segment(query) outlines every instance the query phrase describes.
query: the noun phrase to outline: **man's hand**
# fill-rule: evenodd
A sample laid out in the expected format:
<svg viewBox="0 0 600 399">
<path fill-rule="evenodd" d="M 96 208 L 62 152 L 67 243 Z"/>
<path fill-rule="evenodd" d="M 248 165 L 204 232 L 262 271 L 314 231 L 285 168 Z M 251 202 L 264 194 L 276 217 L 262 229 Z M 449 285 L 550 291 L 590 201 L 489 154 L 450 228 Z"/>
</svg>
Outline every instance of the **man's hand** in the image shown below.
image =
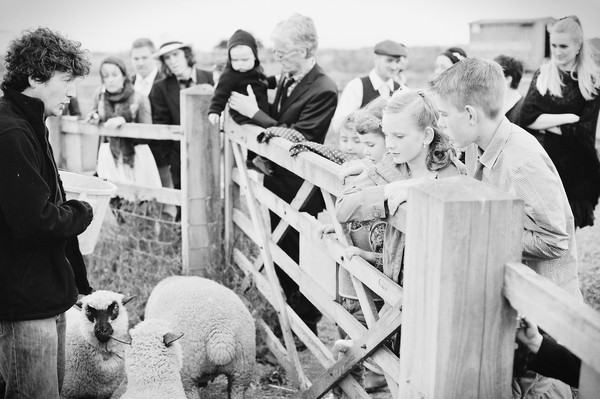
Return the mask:
<svg viewBox="0 0 600 399">
<path fill-rule="evenodd" d="M 248 85 L 247 88 L 248 95 L 244 95 L 240 93 L 236 92 L 232 92 L 230 97 L 229 102 L 230 107 L 238 112 L 244 116 L 249 118 L 253 118 L 259 110 L 256 98 L 251 86 L 252 85 Z"/>
</svg>

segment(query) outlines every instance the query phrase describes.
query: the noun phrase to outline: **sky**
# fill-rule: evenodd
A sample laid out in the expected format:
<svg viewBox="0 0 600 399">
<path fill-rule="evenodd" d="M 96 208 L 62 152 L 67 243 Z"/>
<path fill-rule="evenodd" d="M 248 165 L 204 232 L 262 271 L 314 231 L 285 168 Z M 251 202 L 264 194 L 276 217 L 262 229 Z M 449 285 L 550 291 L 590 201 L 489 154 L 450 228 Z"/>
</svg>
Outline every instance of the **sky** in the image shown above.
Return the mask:
<svg viewBox="0 0 600 399">
<path fill-rule="evenodd" d="M 408 46 L 453 45 L 469 45 L 469 23 L 481 19 L 516 19 L 546 17 L 559 17 L 576 14 L 580 17 L 586 37 L 600 37 L 600 0 L 372 0 L 298 0 L 294 1 L 240 0 L 20 0 L 0 0 L 0 52 L 4 52 L 9 41 L 25 29 L 46 26 L 82 43 L 83 47 L 93 51 L 114 52 L 127 51 L 132 41 L 139 37 L 149 37 L 158 45 L 166 41 L 177 40 L 192 43 L 196 50 L 209 51 L 221 40 L 227 38 L 237 29 L 241 28 L 249 31 L 266 45 L 270 45 L 270 34 L 276 23 L 296 12 L 312 17 L 316 25 L 321 47 L 350 49 L 373 46 L 376 42 L 386 39 L 398 40 Z"/>
</svg>

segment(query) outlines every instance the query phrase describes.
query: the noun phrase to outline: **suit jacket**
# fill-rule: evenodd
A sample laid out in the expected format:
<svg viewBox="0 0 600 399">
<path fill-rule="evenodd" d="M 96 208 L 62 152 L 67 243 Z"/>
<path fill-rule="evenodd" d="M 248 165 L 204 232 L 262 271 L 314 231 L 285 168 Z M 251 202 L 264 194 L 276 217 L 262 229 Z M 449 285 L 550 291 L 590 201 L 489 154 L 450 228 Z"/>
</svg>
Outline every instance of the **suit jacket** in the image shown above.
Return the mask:
<svg viewBox="0 0 600 399">
<path fill-rule="evenodd" d="M 338 96 L 337 87 L 333 80 L 324 73 L 320 66 L 315 65 L 311 71 L 301 80 L 278 110 L 276 104 L 271 104 L 269 115 L 260 110 L 253 118 L 257 123 L 264 127 L 277 126 L 285 126 L 296 130 L 303 134 L 307 140 L 319 143 L 323 143 L 337 105 Z M 274 171 L 272 176 L 264 176 L 264 186 L 276 194 L 285 201 L 290 202 L 296 194 L 303 181 L 299 176 L 276 164 L 272 166 Z M 323 209 L 322 198 L 317 194 L 300 209 L 314 215 Z M 279 93 L 282 89 L 283 82 L 279 82 L 275 99 L 280 97 Z M 277 219 L 272 217 L 272 222 Z"/>
<path fill-rule="evenodd" d="M 326 75 L 319 65 L 315 65 L 311 71 L 301 80 L 278 111 L 276 103 L 271 105 L 268 114 L 261 110 L 252 118 L 264 127 L 277 126 L 285 126 L 299 131 L 310 141 L 323 143 L 337 104 L 338 97 L 337 92 L 337 87 L 333 80 Z M 279 93 L 282 89 L 282 81 L 277 88 L 276 98 L 280 98 Z"/>
<path fill-rule="evenodd" d="M 152 111 L 152 120 L 154 124 L 180 125 L 180 86 L 177 79 L 174 75 L 170 75 L 165 78 L 155 82 L 149 95 Z M 196 69 L 196 84 L 202 84 L 207 83 L 214 86 L 213 76 L 211 72 L 199 69 Z"/>
</svg>

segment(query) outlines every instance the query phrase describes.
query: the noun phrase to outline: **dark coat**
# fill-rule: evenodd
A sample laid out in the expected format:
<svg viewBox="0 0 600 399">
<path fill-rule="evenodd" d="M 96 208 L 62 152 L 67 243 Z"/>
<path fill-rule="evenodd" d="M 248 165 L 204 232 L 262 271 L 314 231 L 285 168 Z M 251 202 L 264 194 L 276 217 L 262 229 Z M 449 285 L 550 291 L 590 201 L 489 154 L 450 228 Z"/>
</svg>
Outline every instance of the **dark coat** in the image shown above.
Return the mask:
<svg viewBox="0 0 600 399">
<path fill-rule="evenodd" d="M 274 84 L 270 87 L 268 78 L 261 72 L 258 67 L 246 72 L 239 72 L 234 70 L 228 65 L 224 70 L 219 79 L 212 98 L 208 113 L 220 114 L 224 110 L 231 93 L 235 91 L 242 94 L 247 95 L 247 86 L 250 85 L 255 95 L 259 109 L 269 112 L 269 106 L 267 94 L 267 89 L 276 87 Z M 239 124 L 243 124 L 256 123 L 251 119 L 230 108 L 230 114 L 235 122 Z"/>
<path fill-rule="evenodd" d="M 315 66 L 294 89 L 278 111 L 275 104 L 271 104 L 268 113 L 260 111 L 253 117 L 262 127 L 279 126 L 285 126 L 299 131 L 310 141 L 323 143 L 338 101 L 337 87 L 334 81 L 326 75 L 319 65 Z M 276 98 L 278 99 L 282 84 L 281 81 L 277 88 Z"/>
<path fill-rule="evenodd" d="M 154 124 L 180 125 L 180 86 L 177 79 L 174 75 L 170 75 L 165 78 L 155 82 L 149 95 L 152 111 L 152 119 Z M 207 83 L 214 86 L 213 76 L 211 72 L 199 69 L 196 69 L 196 85 Z"/>
<path fill-rule="evenodd" d="M 8 89 L 0 100 L 0 185 L 0 287 L 0 320 L 28 320 L 52 317 L 69 309 L 76 301 L 78 293 L 87 294 L 91 292 L 76 236 L 84 231 L 91 221 L 92 213 L 89 204 L 74 200 L 66 201 L 50 145 L 44 119 L 44 104 L 39 100 Z"/>
<path fill-rule="evenodd" d="M 558 343 L 552 338 L 546 334 L 543 334 L 543 340 L 537 355 L 534 355 L 533 359 L 530 365 L 531 369 L 545 376 L 558 379 L 573 387 L 578 387 L 581 367 L 581 361 L 577 356 L 573 354 L 566 348 Z"/>
<path fill-rule="evenodd" d="M 338 96 L 336 83 L 323 72 L 319 65 L 315 65 L 311 71 L 301 80 L 278 110 L 276 104 L 271 104 L 269 114 L 259 110 L 253 119 L 260 125 L 264 127 L 277 126 L 283 126 L 294 129 L 303 134 L 308 141 L 323 143 L 337 105 Z M 294 196 L 303 182 L 301 178 L 286 169 L 275 164 L 273 175 L 264 177 L 264 185 L 289 203 Z M 315 215 L 319 210 L 321 202 L 317 201 L 313 205 L 309 204 L 303 209 Z M 282 81 L 278 86 L 275 98 L 279 98 L 282 87 Z"/>
<path fill-rule="evenodd" d="M 285 126 L 296 130 L 303 134 L 307 140 L 319 143 L 323 143 L 337 105 L 338 96 L 336 84 L 323 71 L 319 66 L 315 65 L 311 71 L 301 80 L 278 110 L 276 104 L 271 105 L 268 114 L 261 110 L 254 116 L 253 120 L 263 127 L 278 126 Z M 278 267 L 277 273 L 289 304 L 309 327 L 316 333 L 316 325 L 321 316 L 319 311 L 299 292 L 297 284 Z M 273 175 L 264 177 L 264 186 L 289 204 L 303 183 L 303 179 L 279 165 L 273 164 Z M 280 248 L 296 262 L 299 260 L 299 236 L 297 230 L 289 228 L 280 241 Z M 312 191 L 310 199 L 299 209 L 315 216 L 324 208 L 324 201 L 318 189 Z M 271 229 L 275 228 L 280 219 L 276 214 L 270 211 Z M 283 79 L 278 85 L 275 98 L 280 98 L 280 94 L 283 84 Z"/>
<path fill-rule="evenodd" d="M 560 72 L 563 85 L 561 91 L 563 97 L 557 97 L 547 93 L 541 96 L 536 86 L 540 72 L 538 68 L 533 77 L 531 83 L 520 110 L 519 123 L 526 129 L 542 114 L 551 114 L 572 113 L 578 115 L 581 119 L 576 123 L 560 125 L 561 135 L 549 133 L 543 134 L 541 140 L 544 148 L 557 169 L 565 189 L 575 220 L 575 227 L 583 227 L 594 224 L 594 211 L 600 195 L 600 163 L 595 146 L 596 138 L 596 129 L 600 107 L 600 95 L 588 101 L 582 95 L 579 89 L 578 82 L 567 72 Z M 535 135 L 539 136 L 538 132 L 527 129 Z"/>
<path fill-rule="evenodd" d="M 151 104 L 152 120 L 154 124 L 180 125 L 180 86 L 177 79 L 174 75 L 170 75 L 159 81 L 155 82 L 149 95 L 149 99 Z M 178 190 L 181 186 L 181 181 L 180 170 L 181 166 L 180 153 L 180 143 L 172 140 L 150 140 L 149 145 L 158 167 L 171 166 L 171 174 L 173 179 L 174 187 Z M 214 84 L 212 73 L 201 69 L 196 69 L 196 84 Z"/>
</svg>

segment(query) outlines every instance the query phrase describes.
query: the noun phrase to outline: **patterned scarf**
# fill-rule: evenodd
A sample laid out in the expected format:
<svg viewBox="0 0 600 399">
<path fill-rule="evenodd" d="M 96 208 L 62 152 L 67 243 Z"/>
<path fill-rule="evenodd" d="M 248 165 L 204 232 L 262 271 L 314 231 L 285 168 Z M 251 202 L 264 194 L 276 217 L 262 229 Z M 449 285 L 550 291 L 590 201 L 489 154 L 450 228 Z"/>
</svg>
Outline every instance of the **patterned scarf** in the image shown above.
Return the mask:
<svg viewBox="0 0 600 399">
<path fill-rule="evenodd" d="M 134 101 L 134 87 L 126 77 L 123 89 L 116 93 L 110 93 L 104 90 L 102 98 L 104 115 L 103 120 L 105 121 L 114 117 L 123 117 L 127 123 L 135 122 L 137 111 Z M 133 167 L 135 150 L 134 149 L 135 143 L 133 140 L 126 138 L 111 137 L 109 140 L 111 153 L 115 162 L 122 156 L 123 162 Z"/>
</svg>

